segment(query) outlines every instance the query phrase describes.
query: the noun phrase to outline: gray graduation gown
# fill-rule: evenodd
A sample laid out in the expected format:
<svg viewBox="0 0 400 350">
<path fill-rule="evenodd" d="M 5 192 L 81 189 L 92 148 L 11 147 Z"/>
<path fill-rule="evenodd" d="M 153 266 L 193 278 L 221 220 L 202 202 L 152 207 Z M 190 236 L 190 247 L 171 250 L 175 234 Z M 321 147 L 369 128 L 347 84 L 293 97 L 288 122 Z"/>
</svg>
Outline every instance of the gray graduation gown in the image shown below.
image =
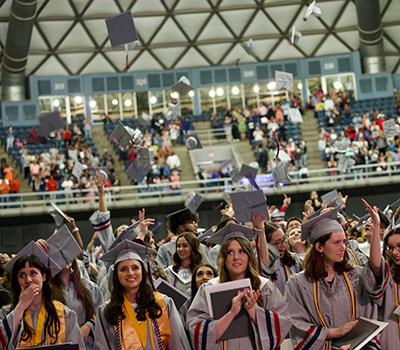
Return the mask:
<svg viewBox="0 0 400 350">
<path fill-rule="evenodd" d="M 190 274 L 190 278 L 186 281 L 181 278 L 178 273 L 176 273 L 172 268 L 172 264 L 165 269 L 164 270 L 165 273 L 168 279 L 169 283 L 186 295 L 189 297 L 191 296 L 191 284 L 192 274 Z"/>
<path fill-rule="evenodd" d="M 381 344 L 383 350 L 387 350 L 400 349 L 400 325 L 398 324 L 396 315 L 394 312 L 396 308 L 395 299 L 395 290 L 394 281 L 391 275 L 390 277 L 387 286 L 384 290 L 383 296 L 379 301 L 380 306 L 379 309 L 379 318 L 381 321 L 388 322 L 388 326 L 384 330 L 381 335 Z M 398 283 L 397 293 L 398 291 L 398 301 L 400 298 L 400 287 Z"/>
<path fill-rule="evenodd" d="M 306 349 L 318 350 L 323 348 L 328 332 L 328 328 L 323 327 L 319 320 L 314 301 L 313 283 L 305 277 L 304 271 L 291 276 L 286 286 L 285 297 L 289 304 L 290 316 L 293 323 L 293 327 L 290 333 L 293 347 L 299 350 Z M 333 281 L 332 285 L 324 280 L 318 280 L 319 298 L 320 305 L 324 316 L 325 321 L 330 328 L 340 327 L 347 323 L 352 321 L 351 316 L 351 304 L 343 276 L 336 274 Z M 356 267 L 347 273 L 354 290 L 356 298 L 356 317 L 364 316 L 362 317 L 377 319 L 378 313 L 378 306 L 375 301 L 375 296 L 382 292 L 383 285 L 378 286 L 369 264 L 362 268 Z M 380 349 L 375 343 L 370 347 L 366 346 L 365 349 Z M 387 280 L 387 274 L 383 266 L 383 275 Z M 329 349 L 332 348 L 329 341 Z"/>
<path fill-rule="evenodd" d="M 260 287 L 261 295 L 264 307 L 256 306 L 256 312 L 257 324 L 251 322 L 255 338 L 252 340 L 248 337 L 232 339 L 225 341 L 228 350 L 249 350 L 253 349 L 268 350 L 277 348 L 287 335 L 291 327 L 291 321 L 289 320 L 288 305 L 279 291 L 271 281 L 260 276 L 262 282 Z M 216 321 L 211 318 L 207 303 L 204 289 L 206 285 L 215 284 L 219 283 L 219 278 L 217 277 L 200 287 L 189 309 L 186 317 L 187 323 L 187 328 L 190 332 L 193 347 L 196 349 L 202 349 L 213 350 L 222 349 L 223 343 L 216 340 Z"/>
<path fill-rule="evenodd" d="M 15 350 L 18 346 L 23 329 L 23 322 L 21 321 L 20 325 L 19 330 L 15 330 L 18 332 L 14 342 L 13 343 L 12 338 L 14 323 L 14 309 L 4 318 L 0 324 L 0 343 L 1 349 L 8 350 Z M 64 315 L 66 327 L 65 328 L 65 342 L 71 342 L 69 343 L 79 344 L 79 350 L 85 350 L 86 348 L 78 325 L 76 313 L 68 307 L 64 305 Z M 37 320 L 37 315 L 36 317 L 32 317 L 34 321 L 34 326 Z"/>
<path fill-rule="evenodd" d="M 167 306 L 168 312 L 168 316 L 170 323 L 171 336 L 169 340 L 168 349 L 173 350 L 186 350 L 190 349 L 190 344 L 188 340 L 183 326 L 178 312 L 172 299 L 164 295 L 163 296 Z M 97 310 L 95 332 L 95 345 L 94 349 L 99 350 L 113 350 L 117 349 L 117 338 L 115 334 L 114 327 L 108 324 L 104 316 L 104 309 L 107 304 L 106 302 Z M 149 335 L 146 344 L 148 344 L 144 350 L 152 350 Z M 153 332 L 153 336 L 155 338 L 154 329 L 147 329 Z M 160 350 L 156 343 L 157 350 Z"/>
</svg>

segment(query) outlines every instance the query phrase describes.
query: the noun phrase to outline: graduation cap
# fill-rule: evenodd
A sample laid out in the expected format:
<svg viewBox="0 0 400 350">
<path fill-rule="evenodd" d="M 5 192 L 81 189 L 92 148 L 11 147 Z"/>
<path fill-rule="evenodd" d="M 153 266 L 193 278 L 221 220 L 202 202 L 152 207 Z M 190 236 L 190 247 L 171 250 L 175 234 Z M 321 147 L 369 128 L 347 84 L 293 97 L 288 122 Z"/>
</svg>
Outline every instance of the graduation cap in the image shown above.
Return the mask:
<svg viewBox="0 0 400 350">
<path fill-rule="evenodd" d="M 342 207 L 344 203 L 337 190 L 335 189 L 321 196 L 321 198 L 323 203 L 325 202 L 330 203 L 334 202 L 335 206 Z"/>
<path fill-rule="evenodd" d="M 148 148 L 140 147 L 142 148 L 138 148 L 136 153 L 135 160 L 136 164 L 140 167 L 145 168 L 151 167 L 150 154 L 150 152 Z"/>
<path fill-rule="evenodd" d="M 203 201 L 204 198 L 200 194 L 193 192 L 189 194 L 189 195 L 185 201 L 184 206 L 188 209 L 193 213 L 195 214 L 198 210 Z"/>
<path fill-rule="evenodd" d="M 278 160 L 280 161 L 272 162 L 274 165 L 272 168 L 272 175 L 274 180 L 274 184 L 276 188 L 280 188 L 280 184 L 282 183 L 286 184 L 290 184 L 291 180 L 289 176 L 288 171 L 289 162 L 288 161 Z"/>
<path fill-rule="evenodd" d="M 49 248 L 48 253 L 49 257 L 53 260 L 62 268 L 63 268 L 73 261 L 74 259 L 82 253 L 82 250 L 70 231 L 65 224 L 60 227 L 57 230 L 53 235 L 49 237 L 47 241 Z"/>
<path fill-rule="evenodd" d="M 296 29 L 294 25 L 292 28 L 290 40 L 291 45 L 296 45 L 299 41 L 301 39 L 302 35 L 300 32 L 296 31 Z"/>
<path fill-rule="evenodd" d="M 112 132 L 110 136 L 110 138 L 113 142 L 117 143 L 120 147 L 126 149 L 129 145 L 134 144 L 139 144 L 141 140 L 142 135 L 139 129 L 135 129 L 135 130 L 129 127 L 125 126 L 119 121 L 118 122 L 116 126 Z"/>
<path fill-rule="evenodd" d="M 109 179 L 110 175 L 107 169 L 105 168 L 99 168 L 95 171 L 95 175 L 100 178 L 104 181 L 107 181 Z"/>
<path fill-rule="evenodd" d="M 247 54 L 252 57 L 256 59 L 257 59 L 257 56 L 254 50 L 255 50 L 255 44 L 252 39 L 250 39 L 246 41 L 240 43 L 240 45 L 246 53 Z"/>
<path fill-rule="evenodd" d="M 169 221 L 169 228 L 171 232 L 175 233 L 177 229 L 180 225 L 186 224 L 188 222 L 197 221 L 197 216 L 188 208 L 184 208 L 171 213 L 166 215 Z"/>
<path fill-rule="evenodd" d="M 44 114 L 39 117 L 39 123 L 40 123 L 38 132 L 40 136 L 48 136 L 51 132 L 59 130 L 65 128 L 65 122 L 61 117 L 59 112 L 55 111 L 50 113 Z"/>
<path fill-rule="evenodd" d="M 282 90 L 293 91 L 293 74 L 291 73 L 280 71 L 275 71 L 276 90 Z"/>
<path fill-rule="evenodd" d="M 140 221 L 137 221 L 124 229 L 122 233 L 116 238 L 109 248 L 110 249 L 114 248 L 114 247 L 125 240 L 128 240 L 133 241 L 138 235 L 139 231 L 139 227 Z"/>
<path fill-rule="evenodd" d="M 305 15 L 303 18 L 304 21 L 308 21 L 307 20 L 310 16 L 319 17 L 320 17 L 322 13 L 320 8 L 316 6 L 316 0 L 315 0 L 307 7 Z"/>
<path fill-rule="evenodd" d="M 253 240 L 258 233 L 262 231 L 242 225 L 234 223 L 230 223 L 219 230 L 212 235 L 206 242 L 213 244 L 222 244 L 232 239 L 237 238 L 241 238 L 245 239 L 249 241 Z"/>
<path fill-rule="evenodd" d="M 33 241 L 31 241 L 21 250 L 18 253 L 15 257 L 4 266 L 4 268 L 7 272 L 12 273 L 13 268 L 18 259 L 24 256 L 29 256 L 34 255 L 50 270 L 51 276 L 55 276 L 59 272 L 61 271 L 61 267 L 52 259 L 49 256 L 40 246 Z"/>
<path fill-rule="evenodd" d="M 328 234 L 335 232 L 344 232 L 342 227 L 337 220 L 337 216 L 339 208 L 335 207 L 336 208 L 330 208 L 320 212 L 316 215 L 310 215 L 307 221 L 303 222 L 301 226 L 301 240 L 308 240 L 312 244 L 317 240 L 322 237 Z"/>
<path fill-rule="evenodd" d="M 398 135 L 400 134 L 400 130 L 399 126 L 397 126 L 394 119 L 390 119 L 383 121 L 383 124 L 384 134 L 386 138 L 393 138 Z"/>
<path fill-rule="evenodd" d="M 240 222 L 250 222 L 253 215 L 260 215 L 264 217 L 268 222 L 269 218 L 269 215 L 267 207 L 267 201 L 263 191 L 259 190 L 254 191 L 238 191 L 230 193 L 232 204 L 236 219 Z"/>
<path fill-rule="evenodd" d="M 207 230 L 206 230 L 197 236 L 198 239 L 200 243 L 204 243 L 205 242 L 214 235 L 214 229 L 212 227 Z"/>
<path fill-rule="evenodd" d="M 400 199 L 399 199 L 394 202 L 386 206 L 387 207 L 383 210 L 383 214 L 389 219 L 387 220 L 391 220 L 393 216 L 396 211 L 400 206 Z"/>
<path fill-rule="evenodd" d="M 199 138 L 195 132 L 189 132 L 186 137 L 185 140 L 185 147 L 190 151 L 196 149 L 201 149 L 203 148 Z"/>
<path fill-rule="evenodd" d="M 142 167 L 138 166 L 136 162 L 134 160 L 129 166 L 127 169 L 127 174 L 130 178 L 135 180 L 140 183 L 140 181 L 141 183 L 150 171 L 151 170 L 151 166 L 146 167 Z"/>
<path fill-rule="evenodd" d="M 345 154 L 342 154 L 339 159 L 338 161 L 337 168 L 340 172 L 345 173 L 353 167 L 356 163 L 356 161 Z"/>
<path fill-rule="evenodd" d="M 194 89 L 191 85 L 191 83 L 189 79 L 187 77 L 183 76 L 178 80 L 178 82 L 177 83 L 172 86 L 171 85 L 171 90 L 179 93 L 180 96 L 183 96 L 189 93 L 189 91 L 193 90 Z"/>
<path fill-rule="evenodd" d="M 107 251 L 100 259 L 106 263 L 110 265 L 115 265 L 120 262 L 129 259 L 138 260 L 144 262 L 147 255 L 156 253 L 154 250 L 143 245 L 133 242 L 129 240 L 124 240 L 112 248 Z"/>
<path fill-rule="evenodd" d="M 64 221 L 68 221 L 69 219 L 68 217 L 55 203 L 51 202 L 51 208 L 49 209 L 49 213 L 53 218 L 55 222 L 57 228 L 61 227 L 64 223 Z"/>
</svg>

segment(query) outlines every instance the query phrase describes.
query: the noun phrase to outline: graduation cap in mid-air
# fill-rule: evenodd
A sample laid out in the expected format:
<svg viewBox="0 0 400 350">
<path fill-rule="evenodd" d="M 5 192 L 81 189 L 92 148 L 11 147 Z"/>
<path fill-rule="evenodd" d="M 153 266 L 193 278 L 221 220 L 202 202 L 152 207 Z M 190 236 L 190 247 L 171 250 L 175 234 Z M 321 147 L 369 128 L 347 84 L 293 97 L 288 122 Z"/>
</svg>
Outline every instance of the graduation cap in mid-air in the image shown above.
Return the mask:
<svg viewBox="0 0 400 350">
<path fill-rule="evenodd" d="M 295 26 L 294 25 L 292 28 L 290 40 L 291 45 L 297 45 L 302 36 L 301 32 L 297 31 L 296 30 Z"/>
<path fill-rule="evenodd" d="M 280 71 L 275 71 L 276 90 L 282 90 L 293 91 L 293 74 L 291 73 Z"/>
<path fill-rule="evenodd" d="M 181 76 L 177 83 L 172 86 L 171 85 L 171 90 L 178 93 L 180 97 L 185 95 L 189 93 L 190 91 L 194 89 L 191 85 L 191 83 L 189 79 L 187 77 L 183 76 Z"/>
<path fill-rule="evenodd" d="M 257 59 L 257 56 L 255 52 L 255 44 L 252 39 L 249 39 L 249 40 L 241 42 L 240 45 L 246 53 L 248 55 L 256 59 Z"/>
<path fill-rule="evenodd" d="M 50 113 L 44 114 L 39 117 L 39 129 L 38 131 L 40 136 L 47 136 L 52 132 L 65 128 L 65 120 L 61 117 L 59 111 L 55 111 Z"/>
<path fill-rule="evenodd" d="M 126 55 L 126 68 L 128 65 L 128 50 L 134 48 L 139 44 L 138 35 L 134 24 L 133 17 L 131 11 L 127 11 L 118 15 L 106 18 L 106 24 L 109 38 L 110 38 L 112 48 L 113 47 L 124 46 Z"/>
<path fill-rule="evenodd" d="M 320 8 L 316 6 L 316 0 L 315 0 L 307 7 L 305 15 L 303 18 L 304 21 L 307 21 L 310 16 L 316 17 L 320 17 L 322 13 Z"/>
</svg>

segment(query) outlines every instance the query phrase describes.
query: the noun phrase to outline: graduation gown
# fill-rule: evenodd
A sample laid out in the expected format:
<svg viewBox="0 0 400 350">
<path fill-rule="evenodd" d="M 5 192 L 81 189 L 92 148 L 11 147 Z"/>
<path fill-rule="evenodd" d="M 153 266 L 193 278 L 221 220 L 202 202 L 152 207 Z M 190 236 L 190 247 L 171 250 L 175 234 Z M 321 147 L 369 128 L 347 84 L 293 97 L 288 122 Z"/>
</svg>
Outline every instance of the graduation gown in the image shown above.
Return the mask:
<svg viewBox="0 0 400 350">
<path fill-rule="evenodd" d="M 178 312 L 172 299 L 164 295 L 162 296 L 166 304 L 170 326 L 171 335 L 170 336 L 168 345 L 168 349 L 173 350 L 185 350 L 190 349 L 190 344 L 188 340 L 184 329 Z M 105 303 L 97 310 L 95 332 L 95 345 L 94 349 L 99 350 L 113 350 L 117 349 L 117 337 L 113 326 L 107 322 L 104 316 L 104 310 L 107 303 Z M 157 344 L 155 349 L 152 348 L 150 338 L 150 332 L 152 332 L 152 337 L 155 338 L 155 332 L 153 328 L 147 327 L 147 335 L 146 348 L 143 350 L 160 350 Z M 137 350 L 132 347 L 125 349 L 120 350 Z"/>
<path fill-rule="evenodd" d="M 291 276 L 286 286 L 285 297 L 289 305 L 291 319 L 293 323 L 293 327 L 290 333 L 292 343 L 294 348 L 299 350 L 306 349 L 318 350 L 323 349 L 329 328 L 335 328 L 343 326 L 344 324 L 352 321 L 352 305 L 348 290 L 343 275 L 335 274 L 332 284 L 328 283 L 323 278 L 316 283 L 318 299 L 321 311 L 328 328 L 326 328 L 321 323 L 318 315 L 317 306 L 314 297 L 314 287 L 312 281 L 306 278 L 304 271 Z M 382 273 L 385 282 L 380 286 L 378 285 L 368 263 L 364 268 L 356 267 L 349 271 L 347 275 L 355 294 L 354 302 L 355 306 L 355 318 L 362 317 L 377 319 L 378 313 L 378 306 L 375 301 L 385 288 L 388 279 L 388 275 L 384 263 Z M 381 349 L 375 342 L 373 345 L 363 347 L 366 349 Z M 327 341 L 327 349 L 331 349 L 331 342 Z"/>
<path fill-rule="evenodd" d="M 19 347 L 18 344 L 19 344 L 23 329 L 23 324 L 22 319 L 20 325 L 19 330 L 16 330 L 17 334 L 14 342 L 13 343 L 12 338 L 14 323 L 14 309 L 0 322 L 0 345 L 1 349 L 8 350 L 13 350 Z M 65 335 L 65 342 L 71 342 L 69 343 L 79 344 L 79 350 L 85 350 L 86 348 L 78 325 L 76 313 L 68 307 L 64 305 Z M 37 315 L 32 314 L 33 324 L 34 328 L 36 327 Z"/>
<path fill-rule="evenodd" d="M 384 329 L 381 335 L 381 344 L 383 350 L 387 350 L 400 349 L 400 316 L 394 314 L 395 309 L 400 310 L 399 302 L 400 298 L 400 281 L 398 281 L 396 285 L 391 274 L 386 290 L 385 288 L 383 296 L 379 301 L 379 320 L 386 322 L 388 322 L 388 326 Z"/>
<path fill-rule="evenodd" d="M 190 332 L 193 348 L 198 349 L 216 350 L 219 349 L 240 350 L 249 350 L 253 349 L 262 350 L 271 350 L 276 348 L 284 339 L 288 333 L 291 326 L 291 321 L 289 320 L 288 305 L 279 291 L 271 281 L 265 278 L 261 277 L 261 283 L 260 290 L 264 307 L 256 306 L 256 312 L 257 324 L 251 322 L 255 338 L 254 340 L 247 337 L 232 339 L 221 342 L 217 342 L 216 337 L 216 321 L 211 318 L 207 303 L 204 289 L 206 285 L 215 284 L 219 284 L 219 276 L 205 284 L 201 285 L 187 313 L 187 328 Z"/>
<path fill-rule="evenodd" d="M 103 212 L 95 211 L 89 219 L 93 227 L 93 229 L 96 233 L 104 252 L 106 252 L 111 245 L 115 240 L 112 227 L 110 211 Z"/>
<path fill-rule="evenodd" d="M 181 275 L 173 270 L 172 265 L 171 265 L 164 269 L 164 271 L 170 284 L 176 288 L 189 297 L 191 296 L 191 286 L 192 272 L 190 272 L 190 274 L 187 279 L 183 279 Z"/>
</svg>

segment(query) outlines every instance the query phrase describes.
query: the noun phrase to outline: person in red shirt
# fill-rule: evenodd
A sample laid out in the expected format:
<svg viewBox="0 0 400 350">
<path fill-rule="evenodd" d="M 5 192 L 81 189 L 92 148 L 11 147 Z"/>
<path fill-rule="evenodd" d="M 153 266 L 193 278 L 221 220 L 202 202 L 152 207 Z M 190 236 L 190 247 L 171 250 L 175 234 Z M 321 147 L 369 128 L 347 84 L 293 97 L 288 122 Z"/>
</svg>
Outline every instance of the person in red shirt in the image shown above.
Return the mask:
<svg viewBox="0 0 400 350">
<path fill-rule="evenodd" d="M 46 191 L 52 192 L 57 191 L 58 187 L 58 181 L 54 179 L 55 178 L 51 175 L 48 179 L 45 180 L 45 183 Z"/>
<path fill-rule="evenodd" d="M 10 193 L 19 193 L 20 191 L 21 183 L 19 179 L 17 178 L 16 178 L 11 181 L 10 182 Z"/>
</svg>

